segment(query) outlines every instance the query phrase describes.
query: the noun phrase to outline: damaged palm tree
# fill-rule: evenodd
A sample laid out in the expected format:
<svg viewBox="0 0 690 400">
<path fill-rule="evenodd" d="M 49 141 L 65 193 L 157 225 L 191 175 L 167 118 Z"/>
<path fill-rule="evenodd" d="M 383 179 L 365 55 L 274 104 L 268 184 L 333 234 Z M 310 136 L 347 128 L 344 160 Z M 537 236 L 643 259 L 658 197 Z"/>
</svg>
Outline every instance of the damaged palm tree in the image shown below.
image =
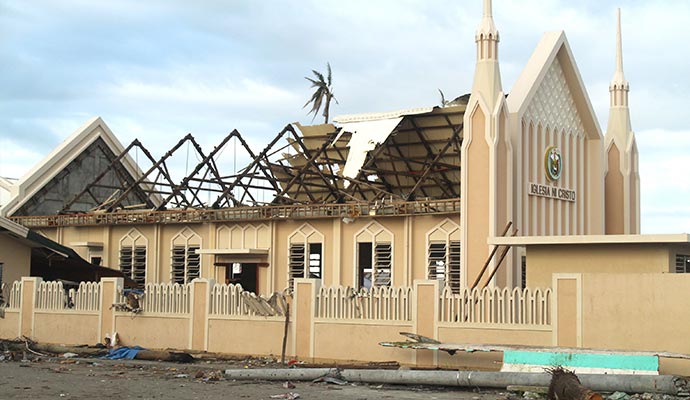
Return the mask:
<svg viewBox="0 0 690 400">
<path fill-rule="evenodd" d="M 332 90 L 332 76 L 330 63 L 327 63 L 327 72 L 326 77 L 321 73 L 315 70 L 311 70 L 316 78 L 304 77 L 312 84 L 311 87 L 316 89 L 309 101 L 306 102 L 303 108 L 311 103 L 312 107 L 308 114 L 313 113 L 315 118 L 323 104 L 323 111 L 324 123 L 328 125 L 331 101 L 333 100 L 337 103 Z"/>
<path fill-rule="evenodd" d="M 602 395 L 583 386 L 575 373 L 560 366 L 545 369 L 552 376 L 548 391 L 547 400 L 602 400 Z"/>
</svg>

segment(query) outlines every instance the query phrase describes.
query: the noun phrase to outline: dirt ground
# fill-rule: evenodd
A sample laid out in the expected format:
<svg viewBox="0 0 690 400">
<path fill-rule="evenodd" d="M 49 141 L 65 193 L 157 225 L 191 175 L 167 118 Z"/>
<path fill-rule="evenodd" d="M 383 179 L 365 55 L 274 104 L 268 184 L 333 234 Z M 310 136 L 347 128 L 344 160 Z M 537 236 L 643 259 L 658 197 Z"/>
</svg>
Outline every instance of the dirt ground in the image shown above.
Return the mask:
<svg viewBox="0 0 690 400">
<path fill-rule="evenodd" d="M 283 395 L 298 393 L 300 399 L 319 399 L 338 400 L 343 399 L 366 400 L 394 399 L 457 400 L 502 400 L 508 398 L 505 393 L 493 391 L 464 391 L 452 388 L 351 384 L 341 386 L 324 383 L 294 382 L 295 388 L 284 388 L 284 382 L 226 380 L 221 372 L 229 368 L 251 368 L 262 367 L 261 362 L 235 362 L 229 363 L 204 361 L 193 364 L 179 364 L 159 362 L 144 362 L 136 360 L 118 361 L 95 359 L 83 359 L 40 358 L 32 361 L 0 361 L 0 399 L 186 399 L 254 399 L 291 398 Z"/>
</svg>

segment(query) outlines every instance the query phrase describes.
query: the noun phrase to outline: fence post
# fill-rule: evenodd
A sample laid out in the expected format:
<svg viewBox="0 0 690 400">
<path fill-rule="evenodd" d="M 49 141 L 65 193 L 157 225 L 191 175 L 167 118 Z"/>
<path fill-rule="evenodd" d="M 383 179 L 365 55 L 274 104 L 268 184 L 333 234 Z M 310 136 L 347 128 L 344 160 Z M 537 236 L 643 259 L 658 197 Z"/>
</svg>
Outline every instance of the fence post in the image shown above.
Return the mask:
<svg viewBox="0 0 690 400">
<path fill-rule="evenodd" d="M 582 347 L 582 274 L 574 273 L 558 274 L 553 274 L 552 280 L 553 295 L 552 314 L 553 318 L 552 323 L 553 329 L 552 344 L 555 346 L 566 347 Z"/>
<path fill-rule="evenodd" d="M 99 315 L 98 338 L 99 340 L 103 340 L 107 334 L 112 335 L 116 330 L 115 311 L 112 307 L 113 304 L 117 302 L 119 293 L 121 292 L 124 286 L 124 278 L 101 278 L 101 289 Z"/>
<path fill-rule="evenodd" d="M 190 324 L 189 349 L 208 351 L 208 338 L 209 312 L 212 287 L 215 285 L 215 281 L 203 278 L 196 278 L 191 283 L 191 291 L 190 296 L 191 300 L 190 309 Z"/>
<path fill-rule="evenodd" d="M 438 280 L 414 280 L 414 299 L 412 305 L 413 328 L 416 334 L 435 339 L 437 339 L 437 324 L 439 317 L 439 284 Z M 415 361 L 417 366 L 433 366 L 437 364 L 437 356 L 436 352 L 426 351 L 415 351 Z"/>
<path fill-rule="evenodd" d="M 37 290 L 40 284 L 43 280 L 39 277 L 22 277 L 21 282 L 22 286 L 21 297 L 19 308 L 19 336 L 25 336 L 29 338 L 33 338 L 34 328 L 34 314 Z"/>
<path fill-rule="evenodd" d="M 314 350 L 315 346 L 314 329 L 316 295 L 320 287 L 320 280 L 304 278 L 296 278 L 294 281 L 294 295 L 291 313 L 292 325 L 291 333 L 293 338 L 294 348 L 293 354 L 297 357 L 303 358 L 314 358 Z"/>
</svg>

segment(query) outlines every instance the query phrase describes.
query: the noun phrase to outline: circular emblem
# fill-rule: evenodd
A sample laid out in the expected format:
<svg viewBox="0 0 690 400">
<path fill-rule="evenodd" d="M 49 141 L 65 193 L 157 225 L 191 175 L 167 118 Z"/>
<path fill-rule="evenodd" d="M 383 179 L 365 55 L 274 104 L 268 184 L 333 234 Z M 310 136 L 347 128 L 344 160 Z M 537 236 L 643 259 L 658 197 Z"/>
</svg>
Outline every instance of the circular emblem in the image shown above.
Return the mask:
<svg viewBox="0 0 690 400">
<path fill-rule="evenodd" d="M 556 146 L 551 146 L 546 149 L 545 156 L 545 167 L 547 178 L 551 181 L 557 181 L 561 177 L 563 166 L 563 162 L 560 150 Z"/>
</svg>

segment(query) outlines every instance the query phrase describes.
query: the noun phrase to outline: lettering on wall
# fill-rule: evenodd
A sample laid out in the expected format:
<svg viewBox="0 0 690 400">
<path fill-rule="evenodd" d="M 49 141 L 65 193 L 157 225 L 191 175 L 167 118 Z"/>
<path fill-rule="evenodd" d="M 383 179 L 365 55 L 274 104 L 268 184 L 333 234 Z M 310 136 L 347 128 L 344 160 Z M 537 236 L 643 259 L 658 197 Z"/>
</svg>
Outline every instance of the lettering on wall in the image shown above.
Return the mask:
<svg viewBox="0 0 690 400">
<path fill-rule="evenodd" d="M 528 194 L 531 196 L 543 197 L 548 198 L 573 202 L 577 201 L 576 200 L 576 191 L 560 187 L 546 185 L 534 183 L 528 183 Z"/>
</svg>

